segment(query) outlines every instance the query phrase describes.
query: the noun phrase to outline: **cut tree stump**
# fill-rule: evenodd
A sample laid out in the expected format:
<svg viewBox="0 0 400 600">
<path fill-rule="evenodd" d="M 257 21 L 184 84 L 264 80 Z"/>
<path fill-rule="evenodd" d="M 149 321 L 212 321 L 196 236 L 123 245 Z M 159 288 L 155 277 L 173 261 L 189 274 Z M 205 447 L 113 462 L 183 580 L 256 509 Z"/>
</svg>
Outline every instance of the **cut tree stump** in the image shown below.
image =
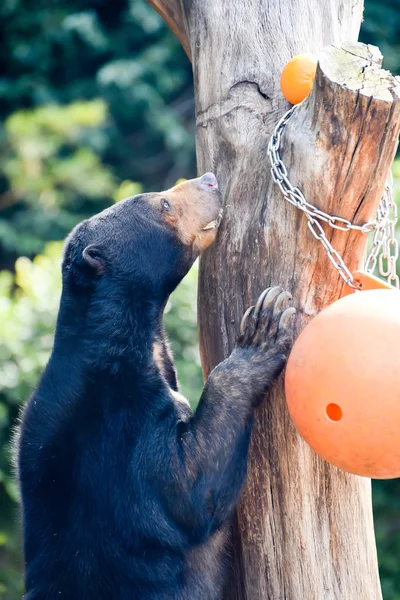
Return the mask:
<svg viewBox="0 0 400 600">
<path fill-rule="evenodd" d="M 247 0 L 239 3 L 225 0 L 147 0 L 165 17 L 192 57 L 195 82 L 198 172 L 215 171 L 225 198 L 224 217 L 215 243 L 201 259 L 199 301 L 200 344 L 204 376 L 233 349 L 243 311 L 270 285 L 278 285 L 292 292 L 298 310 L 297 333 L 322 309 L 341 295 L 344 284 L 319 243 L 314 239 L 301 212 L 286 201 L 271 177 L 267 151 L 268 140 L 279 119 L 289 107 L 279 91 L 280 72 L 289 57 L 304 51 L 320 53 L 315 85 L 308 99 L 296 109 L 283 134 L 281 154 L 292 183 L 301 189 L 308 201 L 323 210 L 361 225 L 375 214 L 396 149 L 400 125 L 399 81 L 380 68 L 380 53 L 376 48 L 356 43 L 362 12 L 362 2 L 351 0 Z M 370 480 L 343 473 L 320 459 L 299 437 L 288 415 L 281 378 L 257 412 L 251 445 L 248 480 L 232 524 L 232 564 L 224 599 L 229 600 L 377 600 L 381 599 L 373 525 Z M 325 227 L 326 234 L 352 272 L 361 266 L 366 244 L 365 234 L 344 232 Z"/>
</svg>

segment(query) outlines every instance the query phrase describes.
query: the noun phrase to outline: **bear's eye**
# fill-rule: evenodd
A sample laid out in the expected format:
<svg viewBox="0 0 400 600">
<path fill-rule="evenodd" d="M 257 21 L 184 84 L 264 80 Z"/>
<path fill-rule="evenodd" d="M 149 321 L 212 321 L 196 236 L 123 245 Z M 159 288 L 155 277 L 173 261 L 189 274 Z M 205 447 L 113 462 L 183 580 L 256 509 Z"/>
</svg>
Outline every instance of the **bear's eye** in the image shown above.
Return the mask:
<svg viewBox="0 0 400 600">
<path fill-rule="evenodd" d="M 170 204 L 167 199 L 162 199 L 161 203 L 163 210 L 168 211 L 170 210 Z"/>
</svg>

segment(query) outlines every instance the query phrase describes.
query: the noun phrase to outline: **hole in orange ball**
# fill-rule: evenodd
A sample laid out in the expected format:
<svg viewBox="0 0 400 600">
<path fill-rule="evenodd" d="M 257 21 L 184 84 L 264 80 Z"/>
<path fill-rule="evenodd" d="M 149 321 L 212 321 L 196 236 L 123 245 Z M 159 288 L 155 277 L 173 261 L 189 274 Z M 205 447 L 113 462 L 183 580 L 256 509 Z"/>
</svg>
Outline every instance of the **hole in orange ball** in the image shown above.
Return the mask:
<svg viewBox="0 0 400 600">
<path fill-rule="evenodd" d="M 333 421 L 338 421 L 342 419 L 343 414 L 342 410 L 340 406 L 334 403 L 331 403 L 327 405 L 326 409 L 326 413 L 329 419 Z"/>
</svg>

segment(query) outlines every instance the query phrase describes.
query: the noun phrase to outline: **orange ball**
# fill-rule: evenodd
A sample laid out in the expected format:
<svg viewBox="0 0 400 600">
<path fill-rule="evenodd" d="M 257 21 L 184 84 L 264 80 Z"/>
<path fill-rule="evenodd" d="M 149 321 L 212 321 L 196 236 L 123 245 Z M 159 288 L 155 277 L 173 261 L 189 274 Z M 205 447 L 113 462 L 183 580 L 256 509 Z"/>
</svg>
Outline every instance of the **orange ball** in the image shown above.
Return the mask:
<svg viewBox="0 0 400 600">
<path fill-rule="evenodd" d="M 281 90 L 284 96 L 291 104 L 295 104 L 299 103 L 305 99 L 311 91 L 315 77 L 317 65 L 317 56 L 313 54 L 301 54 L 294 57 L 287 63 L 282 72 L 280 82 Z"/>
<path fill-rule="evenodd" d="M 322 458 L 345 471 L 364 476 L 380 479 L 400 477 L 400 292 L 378 289 L 351 294 L 333 303 L 308 324 L 295 343 L 288 361 L 285 379 L 285 386 L 288 408 L 293 421 L 300 435 Z"/>
</svg>

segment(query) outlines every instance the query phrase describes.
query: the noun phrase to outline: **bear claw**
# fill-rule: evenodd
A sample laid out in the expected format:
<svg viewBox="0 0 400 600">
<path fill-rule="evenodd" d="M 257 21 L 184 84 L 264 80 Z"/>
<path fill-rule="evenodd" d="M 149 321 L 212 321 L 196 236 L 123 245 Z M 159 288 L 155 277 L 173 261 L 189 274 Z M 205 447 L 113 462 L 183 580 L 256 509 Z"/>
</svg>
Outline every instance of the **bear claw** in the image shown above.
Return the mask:
<svg viewBox="0 0 400 600">
<path fill-rule="evenodd" d="M 240 334 L 241 336 L 244 332 L 246 328 L 250 314 L 254 312 L 255 306 L 253 305 L 246 310 L 242 318 L 240 326 Z"/>
<path fill-rule="evenodd" d="M 275 286 L 275 287 L 269 289 L 268 293 L 265 298 L 263 302 L 263 306 L 262 307 L 263 311 L 270 309 L 274 305 L 275 301 L 282 293 L 286 293 L 279 286 Z"/>
<path fill-rule="evenodd" d="M 270 342 L 275 343 L 280 334 L 289 335 L 286 331 L 291 318 L 297 311 L 292 307 L 284 309 L 284 305 L 292 299 L 291 293 L 283 291 L 281 287 L 275 286 L 264 290 L 258 299 L 256 304 L 248 308 L 244 314 L 241 322 L 238 342 L 242 345 L 255 346 L 263 345 Z"/>
<path fill-rule="evenodd" d="M 293 315 L 296 314 L 296 310 L 294 307 L 290 307 L 285 310 L 282 314 L 280 318 L 279 325 L 279 330 L 287 327 Z"/>
<path fill-rule="evenodd" d="M 271 288 L 268 288 L 264 290 L 259 297 L 255 306 L 255 312 L 258 314 L 263 303 L 266 297 L 269 293 L 271 290 Z"/>
<path fill-rule="evenodd" d="M 285 291 L 278 296 L 275 302 L 273 311 L 274 315 L 281 311 L 282 309 L 282 305 L 287 301 L 288 301 L 292 300 L 292 296 L 289 292 Z"/>
</svg>

